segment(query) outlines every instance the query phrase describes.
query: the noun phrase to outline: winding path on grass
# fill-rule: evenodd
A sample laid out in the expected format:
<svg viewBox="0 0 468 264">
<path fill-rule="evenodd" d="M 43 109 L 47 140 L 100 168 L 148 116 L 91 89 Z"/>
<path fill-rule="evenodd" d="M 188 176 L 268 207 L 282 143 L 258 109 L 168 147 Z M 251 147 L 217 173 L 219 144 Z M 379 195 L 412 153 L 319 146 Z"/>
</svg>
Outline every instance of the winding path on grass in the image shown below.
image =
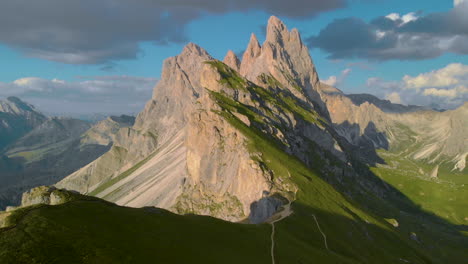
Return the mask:
<svg viewBox="0 0 468 264">
<path fill-rule="evenodd" d="M 275 264 L 274 250 L 275 246 L 274 235 L 275 237 L 275 223 L 280 221 L 289 216 L 292 214 L 291 206 L 291 202 L 289 202 L 289 203 L 285 205 L 281 211 L 276 214 L 271 218 L 270 223 L 272 227 L 272 231 L 270 239 L 271 239 L 271 250 L 270 255 L 271 253 L 272 264 Z"/>
<path fill-rule="evenodd" d="M 330 251 L 328 247 L 327 240 L 325 233 L 321 230 L 320 226 L 316 217 L 313 213 L 312 215 L 317 225 L 318 229 L 322 235 L 324 239 L 325 248 L 329 251 Z"/>
</svg>

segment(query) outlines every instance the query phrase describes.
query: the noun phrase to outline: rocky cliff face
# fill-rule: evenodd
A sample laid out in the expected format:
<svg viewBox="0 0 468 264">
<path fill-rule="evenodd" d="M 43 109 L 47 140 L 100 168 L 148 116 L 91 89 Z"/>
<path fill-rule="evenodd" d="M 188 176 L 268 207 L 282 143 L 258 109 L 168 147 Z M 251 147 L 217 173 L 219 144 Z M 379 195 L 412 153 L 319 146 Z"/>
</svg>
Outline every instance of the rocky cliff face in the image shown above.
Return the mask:
<svg viewBox="0 0 468 264">
<path fill-rule="evenodd" d="M 314 64 L 307 48 L 302 41 L 301 37 L 297 29 L 288 30 L 284 23 L 276 17 L 273 16 L 268 20 L 266 40 L 261 47 L 255 35 L 253 33 L 242 60 L 240 68 L 240 74 L 253 82 L 257 82 L 257 78 L 262 74 L 269 74 L 288 88 L 290 92 L 301 99 L 305 99 L 304 92 L 308 99 L 310 100 L 324 111 L 325 108 L 318 92 L 319 84 L 319 79 Z"/>
</svg>

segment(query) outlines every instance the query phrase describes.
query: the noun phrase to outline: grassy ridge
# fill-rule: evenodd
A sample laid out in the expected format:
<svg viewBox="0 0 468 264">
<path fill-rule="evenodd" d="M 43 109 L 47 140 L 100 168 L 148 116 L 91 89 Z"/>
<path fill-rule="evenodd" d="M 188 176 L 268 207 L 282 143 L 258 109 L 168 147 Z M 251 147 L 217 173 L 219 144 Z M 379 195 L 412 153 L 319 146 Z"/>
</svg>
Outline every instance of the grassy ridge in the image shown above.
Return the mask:
<svg viewBox="0 0 468 264">
<path fill-rule="evenodd" d="M 268 226 L 252 226 L 228 223 L 209 217 L 187 216 L 179 216 L 160 209 L 137 209 L 120 207 L 106 202 L 98 201 L 74 201 L 58 206 L 44 206 L 30 210 L 27 214 L 22 216 L 15 228 L 0 230 L 0 263 L 6 263 L 269 263 Z"/>
</svg>

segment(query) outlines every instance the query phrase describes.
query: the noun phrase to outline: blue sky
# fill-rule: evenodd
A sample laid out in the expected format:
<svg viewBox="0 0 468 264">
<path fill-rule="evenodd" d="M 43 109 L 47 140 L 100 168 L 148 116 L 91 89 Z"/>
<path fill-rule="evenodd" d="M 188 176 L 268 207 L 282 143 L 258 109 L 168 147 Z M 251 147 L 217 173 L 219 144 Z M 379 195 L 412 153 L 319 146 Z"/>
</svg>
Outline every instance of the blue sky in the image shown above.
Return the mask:
<svg viewBox="0 0 468 264">
<path fill-rule="evenodd" d="M 300 8 L 283 11 L 282 6 L 271 7 L 264 3 L 250 6 L 248 1 L 242 6 L 227 5 L 220 7 L 184 7 L 184 12 L 170 10 L 154 14 L 161 19 L 153 27 L 149 22 L 143 33 L 133 34 L 136 30 L 127 25 L 135 24 L 135 28 L 140 30 L 145 20 L 134 22 L 132 13 L 122 17 L 122 35 L 117 24 L 113 29 L 116 33 L 105 37 L 93 46 L 96 35 L 87 35 L 85 24 L 80 32 L 79 45 L 67 52 L 67 58 L 62 54 L 70 38 L 75 44 L 74 36 L 57 37 L 67 35 L 67 26 L 54 31 L 54 23 L 60 24 L 62 18 L 67 25 L 67 17 L 62 17 L 47 23 L 47 39 L 42 36 L 34 40 L 36 30 L 33 25 L 43 23 L 41 15 L 27 27 L 12 19 L 2 18 L 11 24 L 0 28 L 0 97 L 14 95 L 36 104 L 46 112 L 58 113 L 91 112 L 138 112 L 151 95 L 151 89 L 160 74 L 163 59 L 178 54 L 189 40 L 203 47 L 215 58 L 222 59 L 229 49 L 240 54 L 245 48 L 253 31 L 261 42 L 265 38 L 264 29 L 270 15 L 276 15 L 284 21 L 288 28 L 298 28 L 304 40 L 310 40 L 311 54 L 322 80 L 328 81 L 347 93 L 371 93 L 398 103 L 426 104 L 445 108 L 454 107 L 465 101 L 468 95 L 463 88 L 468 86 L 464 69 L 468 62 L 468 49 L 447 48 L 434 55 L 429 51 L 423 55 L 414 55 L 397 51 L 387 55 L 389 50 L 379 50 L 382 42 L 369 49 L 365 43 L 358 43 L 359 51 L 338 47 L 336 51 L 327 49 L 327 38 L 321 32 L 331 24 L 346 27 L 346 22 L 339 24 L 338 19 L 355 19 L 362 28 L 372 27 L 371 21 L 396 12 L 400 17 L 413 12 L 417 22 L 431 19 L 431 14 L 452 12 L 455 2 L 436 0 L 415 1 L 393 0 L 372 0 L 352 1 L 336 0 L 336 6 L 326 6 L 325 0 L 305 1 L 294 0 L 290 4 L 296 4 Z M 408 78 L 415 78 L 419 75 L 429 78 L 452 63 L 459 66 L 453 76 L 457 81 L 445 86 L 420 86 L 408 93 Z M 464 31 L 447 34 L 417 29 L 417 34 L 428 37 L 427 42 L 451 40 L 458 36 L 462 47 L 468 37 Z M 106 7 L 90 6 L 98 12 L 96 29 L 100 26 L 100 20 L 108 19 Z M 90 102 L 83 108 L 77 101 L 88 101 L 92 90 L 103 91 L 94 103 Z M 132 97 L 125 105 L 126 93 L 133 94 L 130 80 L 136 80 L 135 85 L 140 85 L 138 96 Z M 354 41 L 352 29 L 348 36 L 331 36 L 341 42 Z M 76 50 L 96 48 L 98 56 L 87 57 L 88 51 L 77 50 L 78 55 L 68 56 Z M 107 43 L 116 44 L 116 53 L 101 53 Z M 117 109 L 112 106 L 113 101 L 120 101 L 124 106 Z M 34 14 L 43 12 L 46 16 L 50 11 L 25 10 Z M 86 22 L 70 23 L 73 30 Z M 310 16 L 305 10 L 303 14 L 300 6 L 303 1 L 304 9 L 310 8 Z M 127 77 L 124 84 L 117 83 L 123 76 Z M 444 92 L 459 89 L 457 94 Z M 5 6 L 6 12 L 15 6 Z M 467 20 L 454 21 L 462 25 Z M 48 0 L 43 2 L 53 4 L 54 0 Z M 28 83 L 27 88 L 18 84 Z M 402 23 L 399 28 L 409 27 Z M 98 85 L 95 90 L 89 85 Z M 20 33 L 9 33 L 10 29 Z M 98 99 L 109 103 L 99 103 Z M 17 82 L 24 79 L 29 82 Z M 373 80 L 371 87 L 368 80 Z M 449 98 L 443 94 L 450 94 Z"/>
</svg>

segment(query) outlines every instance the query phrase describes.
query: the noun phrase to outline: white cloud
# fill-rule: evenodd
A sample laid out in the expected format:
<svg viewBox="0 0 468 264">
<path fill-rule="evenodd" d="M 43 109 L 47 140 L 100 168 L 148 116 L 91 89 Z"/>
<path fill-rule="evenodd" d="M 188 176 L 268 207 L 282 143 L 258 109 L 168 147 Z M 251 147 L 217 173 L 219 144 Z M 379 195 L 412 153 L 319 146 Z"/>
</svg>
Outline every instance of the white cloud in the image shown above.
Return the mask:
<svg viewBox="0 0 468 264">
<path fill-rule="evenodd" d="M 464 65 L 459 63 L 455 63 L 449 65 L 444 68 L 427 73 L 421 74 L 415 77 L 413 77 L 406 75 L 403 80 L 408 88 L 420 89 L 426 87 L 445 87 L 458 84 L 468 78 L 468 65 Z"/>
<path fill-rule="evenodd" d="M 427 96 L 428 95 L 439 97 L 455 97 L 457 94 L 456 90 L 450 90 L 442 89 L 431 88 L 423 90 L 425 91 L 422 93 Z"/>
<path fill-rule="evenodd" d="M 367 87 L 376 95 L 387 99 L 395 103 L 399 103 L 428 106 L 436 106 L 445 109 L 452 109 L 457 107 L 468 101 L 468 65 L 458 63 L 448 65 L 444 68 L 421 74 L 415 77 L 407 75 L 400 81 L 388 81 L 378 78 L 369 78 L 367 81 Z"/>
<path fill-rule="evenodd" d="M 385 17 L 393 21 L 396 21 L 400 19 L 400 15 L 397 13 L 392 13 L 388 15 Z"/>
<path fill-rule="evenodd" d="M 425 89 L 423 93 L 425 95 L 439 97 L 445 97 L 454 98 L 458 96 L 462 97 L 468 94 L 468 88 L 465 86 L 458 86 L 452 89 L 441 89 L 433 88 Z"/>
<path fill-rule="evenodd" d="M 402 103 L 401 98 L 398 92 L 393 92 L 388 94 L 387 94 L 385 98 L 388 100 L 389 100 L 393 103 L 397 104 L 401 104 Z"/>
<path fill-rule="evenodd" d="M 332 86 L 336 86 L 337 82 L 337 77 L 335 76 L 330 76 L 328 79 L 324 80 L 322 80 L 322 82 L 328 85 Z"/>
<path fill-rule="evenodd" d="M 326 80 L 322 80 L 322 82 L 328 85 L 335 87 L 343 83 L 349 75 L 353 69 L 347 68 L 341 72 L 340 76 L 331 76 L 327 79 Z"/>
<path fill-rule="evenodd" d="M 9 83 L 0 82 L 0 97 L 17 96 L 26 101 L 35 104 L 37 108 L 45 112 L 62 113 L 74 113 L 78 114 L 87 113 L 132 113 L 140 111 L 147 100 L 151 99 L 152 89 L 158 80 L 154 78 L 128 76 L 98 76 L 93 78 L 85 77 L 80 77 L 74 81 L 68 81 L 57 79 L 46 79 L 34 77 L 29 77 L 21 78 Z"/>
<path fill-rule="evenodd" d="M 464 55 L 468 55 L 468 21 L 467 17 L 468 9 L 468 0 L 457 2 L 455 7 L 450 10 L 422 15 L 417 12 L 413 12 L 405 14 L 392 13 L 385 16 L 376 17 L 369 22 L 361 18 L 353 17 L 335 19 L 324 28 L 317 35 L 309 37 L 306 41 L 311 48 L 319 48 L 328 53 L 330 59 L 368 59 L 377 61 L 398 60 L 423 60 L 436 58 L 448 53 Z"/>
<path fill-rule="evenodd" d="M 414 21 L 415 21 L 419 18 L 416 14 L 415 12 L 411 12 L 402 16 L 398 13 L 393 13 L 389 14 L 386 16 L 385 17 L 393 21 L 398 22 L 398 26 L 402 26 L 407 23 Z"/>
</svg>

